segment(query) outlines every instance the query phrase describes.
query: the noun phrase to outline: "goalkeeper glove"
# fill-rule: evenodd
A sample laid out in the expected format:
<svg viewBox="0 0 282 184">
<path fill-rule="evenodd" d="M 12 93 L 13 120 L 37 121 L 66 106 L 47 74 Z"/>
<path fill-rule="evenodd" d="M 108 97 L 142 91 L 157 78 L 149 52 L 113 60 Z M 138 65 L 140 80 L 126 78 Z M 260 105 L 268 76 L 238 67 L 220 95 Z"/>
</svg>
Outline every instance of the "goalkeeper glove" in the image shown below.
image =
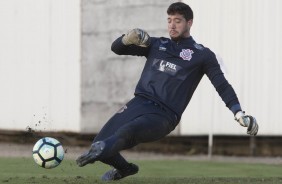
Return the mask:
<svg viewBox="0 0 282 184">
<path fill-rule="evenodd" d="M 259 127 L 255 118 L 249 115 L 244 115 L 246 114 L 242 111 L 238 111 L 240 112 L 237 112 L 235 116 L 235 120 L 242 126 L 244 127 L 248 127 L 247 130 L 247 134 L 252 135 L 256 136 L 255 135 L 257 134 Z"/>
<path fill-rule="evenodd" d="M 136 29 L 131 30 L 126 34 L 124 35 L 122 39 L 122 43 L 125 45 L 130 45 L 132 44 L 143 47 L 148 47 L 150 44 L 150 37 L 147 32 L 141 29 L 136 28 Z"/>
</svg>

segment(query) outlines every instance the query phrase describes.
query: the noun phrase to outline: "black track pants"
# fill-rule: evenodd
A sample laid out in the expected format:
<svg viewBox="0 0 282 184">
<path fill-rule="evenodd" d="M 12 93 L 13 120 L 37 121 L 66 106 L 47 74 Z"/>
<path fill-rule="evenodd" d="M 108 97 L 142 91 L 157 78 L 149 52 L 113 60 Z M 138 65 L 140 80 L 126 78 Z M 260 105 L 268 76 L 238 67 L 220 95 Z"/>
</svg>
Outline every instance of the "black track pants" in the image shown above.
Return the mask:
<svg viewBox="0 0 282 184">
<path fill-rule="evenodd" d="M 143 97 L 136 96 L 116 113 L 105 125 L 101 130 L 97 136 L 95 137 L 94 142 L 99 141 L 104 141 L 106 144 L 105 150 L 103 152 L 100 157 L 101 161 L 105 163 L 113 166 L 117 168 L 125 163 L 125 159 L 119 154 L 119 151 L 131 148 L 135 146 L 140 143 L 150 142 L 158 140 L 164 137 L 170 133 L 175 127 L 178 123 L 178 119 L 176 118 L 175 114 L 167 109 L 162 107 L 154 102 Z"/>
</svg>

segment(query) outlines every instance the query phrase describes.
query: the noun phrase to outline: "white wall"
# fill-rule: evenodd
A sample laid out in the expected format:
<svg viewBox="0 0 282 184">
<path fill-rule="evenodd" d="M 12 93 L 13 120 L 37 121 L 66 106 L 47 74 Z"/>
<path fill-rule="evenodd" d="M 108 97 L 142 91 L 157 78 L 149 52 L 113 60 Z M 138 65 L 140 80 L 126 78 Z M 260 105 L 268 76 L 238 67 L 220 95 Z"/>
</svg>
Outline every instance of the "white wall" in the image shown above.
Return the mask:
<svg viewBox="0 0 282 184">
<path fill-rule="evenodd" d="M 0 22 L 1 26 L 0 33 L 0 83 L 1 87 L 0 96 L 0 129 L 24 130 L 28 126 L 37 130 L 48 131 L 79 131 L 80 127 L 79 123 L 80 115 L 80 27 L 80 0 L 0 0 Z"/>
<path fill-rule="evenodd" d="M 215 0 L 211 1 L 205 0 L 184 0 L 194 11 L 194 23 L 192 29 L 192 34 L 197 41 L 212 49 L 216 53 L 222 57 L 227 68 L 227 78 L 234 88 L 239 98 L 242 108 L 249 114 L 254 115 L 257 119 L 260 126 L 259 135 L 281 135 L 282 131 L 282 121 L 280 117 L 282 100 L 282 74 L 280 71 L 282 67 L 281 61 L 282 57 L 282 39 L 281 35 L 282 31 L 281 11 L 282 1 L 278 0 L 235 0 L 237 1 Z M 225 106 L 206 76 L 196 91 L 191 102 L 185 112 L 182 120 L 181 129 L 181 134 L 206 134 L 212 131 L 217 134 L 245 134 L 246 130 L 240 127 L 233 119 L 233 115 Z"/>
</svg>

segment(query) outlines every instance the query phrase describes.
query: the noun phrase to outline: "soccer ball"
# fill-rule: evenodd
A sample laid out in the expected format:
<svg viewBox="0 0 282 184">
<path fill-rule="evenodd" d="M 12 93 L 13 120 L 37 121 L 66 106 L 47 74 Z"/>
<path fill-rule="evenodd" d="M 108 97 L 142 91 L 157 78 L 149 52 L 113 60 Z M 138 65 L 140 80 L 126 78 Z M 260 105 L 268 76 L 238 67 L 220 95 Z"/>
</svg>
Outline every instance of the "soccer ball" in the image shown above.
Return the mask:
<svg viewBox="0 0 282 184">
<path fill-rule="evenodd" d="M 44 168 L 49 169 L 56 167 L 61 163 L 64 157 L 64 150 L 60 142 L 57 140 L 53 138 L 49 137 L 45 137 L 37 141 L 33 148 L 33 157 L 35 162 L 40 166 Z"/>
</svg>

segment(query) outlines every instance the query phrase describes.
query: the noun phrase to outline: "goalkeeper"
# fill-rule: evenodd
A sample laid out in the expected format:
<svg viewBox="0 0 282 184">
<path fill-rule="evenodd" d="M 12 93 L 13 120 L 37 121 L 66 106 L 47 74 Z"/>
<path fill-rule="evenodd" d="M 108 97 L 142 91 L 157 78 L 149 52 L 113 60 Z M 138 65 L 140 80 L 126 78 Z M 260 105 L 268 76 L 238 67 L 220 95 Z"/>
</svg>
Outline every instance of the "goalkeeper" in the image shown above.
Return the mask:
<svg viewBox="0 0 282 184">
<path fill-rule="evenodd" d="M 150 37 L 147 32 L 141 29 L 134 29 L 123 35 L 115 40 L 112 45 L 112 51 L 119 55 L 123 55 L 146 56 L 146 62 L 135 92 L 135 97 L 121 108 L 105 125 L 95 138 L 89 150 L 76 160 L 77 164 L 81 167 L 96 161 L 100 161 L 115 168 L 107 172 L 102 176 L 102 180 L 108 181 L 120 179 L 138 173 L 138 166 L 132 163 L 128 163 L 119 151 L 131 148 L 137 145 L 137 144 L 159 140 L 169 134 L 178 124 L 182 115 L 203 75 L 207 76 L 226 105 L 233 113 L 236 121 L 242 126 L 247 128 L 247 134 L 255 136 L 258 131 L 258 125 L 254 117 L 245 114 L 242 110 L 236 94 L 232 87 L 225 78 L 214 53 L 209 49 L 200 44 L 196 43 L 190 34 L 190 29 L 193 22 L 193 12 L 189 6 L 181 2 L 177 2 L 170 5 L 167 10 L 168 18 L 167 18 L 169 38 L 159 37 L 161 38 Z"/>
</svg>

